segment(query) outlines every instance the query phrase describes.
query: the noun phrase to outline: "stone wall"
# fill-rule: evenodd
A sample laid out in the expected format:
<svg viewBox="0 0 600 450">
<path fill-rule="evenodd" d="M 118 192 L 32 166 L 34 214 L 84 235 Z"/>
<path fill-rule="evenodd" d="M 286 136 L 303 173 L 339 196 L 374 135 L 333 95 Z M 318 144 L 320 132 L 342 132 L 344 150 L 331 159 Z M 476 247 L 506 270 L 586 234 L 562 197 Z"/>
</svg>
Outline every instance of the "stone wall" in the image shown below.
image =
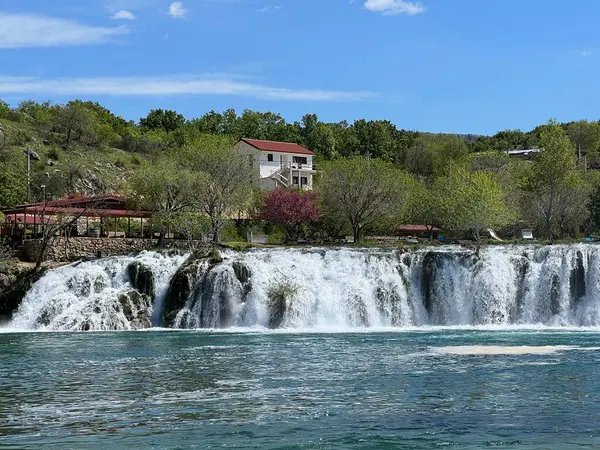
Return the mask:
<svg viewBox="0 0 600 450">
<path fill-rule="evenodd" d="M 153 248 L 157 243 L 157 239 L 127 238 L 101 238 L 79 237 L 72 237 L 67 239 L 63 238 L 56 239 L 51 247 L 48 251 L 46 259 L 50 261 L 72 261 L 80 259 L 100 256 L 103 257 L 110 256 L 125 255 Z M 23 249 L 23 255 L 26 260 L 33 262 L 37 260 L 41 248 L 42 240 L 26 240 Z M 183 240 L 168 240 L 164 243 L 166 248 L 173 248 L 188 249 L 187 241 Z"/>
</svg>

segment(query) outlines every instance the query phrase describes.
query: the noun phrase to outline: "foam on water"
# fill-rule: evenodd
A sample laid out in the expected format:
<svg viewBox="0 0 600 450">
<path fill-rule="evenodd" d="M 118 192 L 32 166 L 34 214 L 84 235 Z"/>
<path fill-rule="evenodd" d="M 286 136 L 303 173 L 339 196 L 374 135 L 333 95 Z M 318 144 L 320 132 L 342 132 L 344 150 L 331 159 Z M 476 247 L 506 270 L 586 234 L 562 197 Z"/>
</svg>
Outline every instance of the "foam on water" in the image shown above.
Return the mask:
<svg viewBox="0 0 600 450">
<path fill-rule="evenodd" d="M 488 346 L 482 345 L 471 345 L 468 346 L 431 347 L 430 350 L 433 354 L 440 355 L 548 355 L 564 351 L 581 349 L 581 347 L 560 345 L 552 346 L 497 346 L 492 345 Z"/>
</svg>

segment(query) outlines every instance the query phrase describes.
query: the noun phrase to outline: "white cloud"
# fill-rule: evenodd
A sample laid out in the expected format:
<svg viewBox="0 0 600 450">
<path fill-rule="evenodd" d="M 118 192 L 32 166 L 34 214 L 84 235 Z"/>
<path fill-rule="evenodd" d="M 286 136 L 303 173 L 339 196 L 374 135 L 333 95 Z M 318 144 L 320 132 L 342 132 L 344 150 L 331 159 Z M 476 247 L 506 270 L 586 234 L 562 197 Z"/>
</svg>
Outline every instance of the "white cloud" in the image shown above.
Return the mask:
<svg viewBox="0 0 600 450">
<path fill-rule="evenodd" d="M 266 6 L 257 10 L 257 12 L 262 13 L 268 12 L 270 11 L 282 9 L 284 7 L 276 5 L 278 6 Z"/>
<path fill-rule="evenodd" d="M 403 0 L 367 0 L 363 6 L 368 10 L 374 12 L 380 12 L 386 15 L 394 15 L 399 14 L 416 15 L 425 12 L 425 7 L 419 2 L 411 2 Z"/>
<path fill-rule="evenodd" d="M 131 12 L 127 10 L 121 10 L 117 12 L 112 16 L 112 19 L 123 20 L 135 20 L 135 15 Z"/>
<path fill-rule="evenodd" d="M 109 28 L 84 25 L 70 20 L 29 14 L 10 14 L 0 13 L 0 48 L 52 47 L 57 46 L 68 46 L 88 44 L 95 44 L 107 41 L 116 36 L 128 33 L 128 29 L 124 27 Z"/>
<path fill-rule="evenodd" d="M 354 101 L 374 97 L 375 94 L 368 92 L 351 92 L 314 89 L 289 89 L 244 82 L 241 76 L 223 74 L 181 75 L 159 77 L 105 77 L 48 79 L 27 77 L 0 77 L 0 95 L 30 95 L 34 94 L 62 96 L 110 95 L 119 96 L 149 96 L 184 95 L 237 95 L 272 100 L 305 101 Z"/>
<path fill-rule="evenodd" d="M 184 7 L 182 2 L 177 1 L 170 4 L 168 14 L 172 17 L 177 19 L 181 19 L 185 18 L 187 14 L 187 10 Z"/>
</svg>

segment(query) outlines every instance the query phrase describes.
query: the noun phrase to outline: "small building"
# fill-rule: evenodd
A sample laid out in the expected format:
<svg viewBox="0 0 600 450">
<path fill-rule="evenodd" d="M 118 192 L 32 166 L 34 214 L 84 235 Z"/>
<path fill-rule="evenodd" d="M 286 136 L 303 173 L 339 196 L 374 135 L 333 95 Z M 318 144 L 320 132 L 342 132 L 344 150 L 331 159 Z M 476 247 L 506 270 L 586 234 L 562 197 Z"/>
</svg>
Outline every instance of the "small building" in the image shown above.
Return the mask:
<svg viewBox="0 0 600 450">
<path fill-rule="evenodd" d="M 63 231 L 72 236 L 107 237 L 119 237 L 132 236 L 134 232 L 143 235 L 145 223 L 153 216 L 151 211 L 128 210 L 124 197 L 116 195 L 91 196 L 77 196 L 44 202 L 21 205 L 2 211 L 4 215 L 4 222 L 1 229 L 2 235 L 40 237 L 45 227 L 55 227 L 60 228 L 61 223 L 68 224 Z M 125 225 L 118 223 L 121 219 L 125 219 Z M 150 230 L 146 226 L 146 235 Z"/>
<path fill-rule="evenodd" d="M 260 181 L 261 188 L 273 190 L 279 187 L 288 188 L 296 188 L 304 190 L 312 190 L 313 186 L 314 162 L 315 153 L 295 143 L 281 142 L 251 139 L 242 139 L 233 147 L 238 151 L 249 155 L 250 163 L 256 172 L 256 176 Z"/>
<path fill-rule="evenodd" d="M 540 148 L 530 148 L 532 149 L 528 149 L 510 150 L 505 152 L 505 154 L 509 156 L 509 158 L 514 158 L 525 159 L 529 160 L 534 156 L 542 151 Z"/>
<path fill-rule="evenodd" d="M 402 225 L 397 228 L 398 235 L 405 237 L 425 237 L 427 238 L 432 237 L 435 239 L 437 239 L 440 229 L 436 227 L 429 227 L 425 225 L 417 225 L 409 224 L 407 225 Z"/>
</svg>

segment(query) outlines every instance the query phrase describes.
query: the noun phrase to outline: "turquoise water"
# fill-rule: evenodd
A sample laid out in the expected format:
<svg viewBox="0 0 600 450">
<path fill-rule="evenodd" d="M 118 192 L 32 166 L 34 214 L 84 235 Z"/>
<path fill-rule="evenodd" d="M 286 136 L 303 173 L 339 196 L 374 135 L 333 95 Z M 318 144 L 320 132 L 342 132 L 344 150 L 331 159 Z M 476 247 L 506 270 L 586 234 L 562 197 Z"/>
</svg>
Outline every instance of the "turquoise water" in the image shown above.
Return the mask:
<svg viewBox="0 0 600 450">
<path fill-rule="evenodd" d="M 326 334 L 170 332 L 70 333 L 0 333 L 0 448 L 303 448 L 395 448 L 418 449 L 441 448 L 600 448 L 600 335 L 594 332 L 465 331 L 456 329 L 415 332 Z"/>
</svg>

